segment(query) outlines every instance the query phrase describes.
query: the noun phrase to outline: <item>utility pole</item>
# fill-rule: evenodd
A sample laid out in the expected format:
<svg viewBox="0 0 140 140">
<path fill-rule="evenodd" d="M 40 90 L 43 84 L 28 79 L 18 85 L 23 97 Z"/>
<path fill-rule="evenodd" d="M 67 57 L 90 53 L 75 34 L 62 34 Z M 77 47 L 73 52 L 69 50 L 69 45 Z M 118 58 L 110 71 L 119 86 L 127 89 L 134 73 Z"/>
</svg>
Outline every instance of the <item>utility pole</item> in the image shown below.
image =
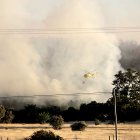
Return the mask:
<svg viewBox="0 0 140 140">
<path fill-rule="evenodd" d="M 117 113 L 116 100 L 116 90 L 118 89 L 114 88 L 113 89 L 114 104 L 114 109 L 115 123 L 115 134 L 116 140 L 118 140 L 118 135 L 117 122 Z"/>
</svg>

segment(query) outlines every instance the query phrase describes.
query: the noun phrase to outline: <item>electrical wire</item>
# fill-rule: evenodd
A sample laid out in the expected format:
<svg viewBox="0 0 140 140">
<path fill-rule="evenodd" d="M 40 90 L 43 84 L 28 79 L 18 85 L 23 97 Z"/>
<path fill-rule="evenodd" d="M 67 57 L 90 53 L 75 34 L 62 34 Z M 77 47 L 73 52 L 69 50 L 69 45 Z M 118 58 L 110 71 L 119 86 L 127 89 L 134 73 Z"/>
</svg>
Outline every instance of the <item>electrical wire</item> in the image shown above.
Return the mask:
<svg viewBox="0 0 140 140">
<path fill-rule="evenodd" d="M 41 35 L 46 34 L 86 34 L 103 33 L 125 33 L 132 32 L 139 33 L 140 31 L 140 27 L 129 27 L 125 26 L 127 27 L 97 27 L 85 28 L 87 27 L 81 28 L 47 28 L 49 29 L 45 28 L 0 28 L 0 34 L 43 34 Z"/>
<path fill-rule="evenodd" d="M 47 94 L 33 95 L 19 96 L 0 96 L 0 99 L 17 98 L 25 98 L 40 97 L 49 97 L 64 96 L 74 96 L 89 95 L 105 95 L 106 94 L 111 95 L 112 92 L 92 92 L 90 93 L 71 93 L 65 94 L 61 93 L 57 94 Z"/>
</svg>

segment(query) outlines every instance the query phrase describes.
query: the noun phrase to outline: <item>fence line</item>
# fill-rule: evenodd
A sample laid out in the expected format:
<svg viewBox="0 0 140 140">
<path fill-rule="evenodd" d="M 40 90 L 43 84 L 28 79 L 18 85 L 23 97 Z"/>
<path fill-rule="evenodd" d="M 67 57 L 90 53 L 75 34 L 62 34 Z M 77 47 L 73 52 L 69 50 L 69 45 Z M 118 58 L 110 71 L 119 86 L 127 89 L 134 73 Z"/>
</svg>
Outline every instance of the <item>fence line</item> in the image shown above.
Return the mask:
<svg viewBox="0 0 140 140">
<path fill-rule="evenodd" d="M 74 138 L 65 138 L 65 140 L 104 140 L 102 139 L 98 139 L 94 138 L 90 139 L 92 138 L 88 139 L 90 138 L 79 138 L 76 134 Z M 120 140 L 139 140 L 139 137 L 137 136 L 129 136 L 129 138 L 125 136 L 121 136 L 117 139 Z M 11 138 L 7 137 L 4 137 L 0 136 L 0 140 L 19 140 L 22 138 L 16 138 L 18 139 L 14 138 L 10 137 Z M 108 138 L 103 139 L 105 140 L 114 140 L 114 135 L 109 135 Z"/>
</svg>

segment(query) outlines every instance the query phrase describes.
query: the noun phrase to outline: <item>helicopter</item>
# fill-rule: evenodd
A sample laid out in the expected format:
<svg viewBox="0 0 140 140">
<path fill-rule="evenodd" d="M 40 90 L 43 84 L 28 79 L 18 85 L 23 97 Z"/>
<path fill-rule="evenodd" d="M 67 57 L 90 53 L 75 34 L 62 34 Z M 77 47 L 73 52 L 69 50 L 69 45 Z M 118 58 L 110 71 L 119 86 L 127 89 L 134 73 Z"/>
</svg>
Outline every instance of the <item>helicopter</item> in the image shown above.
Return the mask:
<svg viewBox="0 0 140 140">
<path fill-rule="evenodd" d="M 88 72 L 86 73 L 82 76 L 86 79 L 94 78 L 95 77 L 95 73 Z M 85 80 L 81 83 L 85 84 Z"/>
<path fill-rule="evenodd" d="M 91 73 L 89 72 L 83 75 L 85 79 L 86 78 L 93 78 L 95 75 L 95 73 Z"/>
</svg>

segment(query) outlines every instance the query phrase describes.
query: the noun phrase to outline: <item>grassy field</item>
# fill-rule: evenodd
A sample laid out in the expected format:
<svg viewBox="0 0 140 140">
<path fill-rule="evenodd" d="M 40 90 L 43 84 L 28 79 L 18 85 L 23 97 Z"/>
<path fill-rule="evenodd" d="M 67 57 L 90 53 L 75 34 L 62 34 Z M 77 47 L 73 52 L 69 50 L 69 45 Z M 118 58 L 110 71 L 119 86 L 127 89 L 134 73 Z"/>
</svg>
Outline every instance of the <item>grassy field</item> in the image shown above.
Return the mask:
<svg viewBox="0 0 140 140">
<path fill-rule="evenodd" d="M 109 135 L 111 138 L 110 140 L 113 140 L 114 128 L 114 126 L 112 125 L 107 125 L 103 124 L 96 126 L 93 124 L 89 124 L 87 129 L 86 130 L 81 132 L 79 131 L 71 131 L 70 127 L 70 124 L 65 124 L 61 130 L 54 130 L 47 124 L 7 124 L 0 124 L 0 140 L 21 140 L 26 137 L 30 135 L 35 131 L 42 129 L 46 130 L 50 130 L 61 136 L 67 140 L 109 140 Z M 118 124 L 118 130 L 119 140 L 140 140 L 140 124 Z"/>
</svg>

